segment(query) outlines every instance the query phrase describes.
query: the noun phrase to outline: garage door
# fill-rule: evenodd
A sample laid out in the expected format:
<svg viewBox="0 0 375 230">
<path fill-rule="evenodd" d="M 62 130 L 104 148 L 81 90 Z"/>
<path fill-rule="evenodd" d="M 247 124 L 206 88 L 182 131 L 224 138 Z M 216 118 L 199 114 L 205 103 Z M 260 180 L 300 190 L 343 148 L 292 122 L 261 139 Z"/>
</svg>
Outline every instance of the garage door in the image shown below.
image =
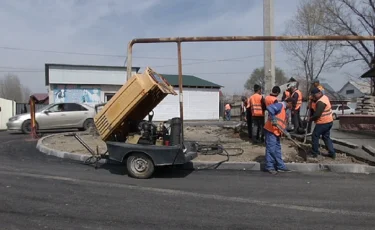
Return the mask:
<svg viewBox="0 0 375 230">
<path fill-rule="evenodd" d="M 185 88 L 183 92 L 184 112 L 184 120 L 219 120 L 219 89 L 189 89 Z M 154 110 L 154 121 L 162 121 L 170 119 L 174 117 L 179 117 L 179 96 L 168 95 Z M 176 87 L 175 90 L 178 94 L 178 90 Z"/>
</svg>

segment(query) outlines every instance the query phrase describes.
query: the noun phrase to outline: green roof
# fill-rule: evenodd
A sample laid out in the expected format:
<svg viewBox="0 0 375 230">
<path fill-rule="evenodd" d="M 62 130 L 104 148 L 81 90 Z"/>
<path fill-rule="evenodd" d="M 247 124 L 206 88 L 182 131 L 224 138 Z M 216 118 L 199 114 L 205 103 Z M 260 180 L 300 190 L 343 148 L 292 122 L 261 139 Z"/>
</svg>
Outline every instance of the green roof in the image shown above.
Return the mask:
<svg viewBox="0 0 375 230">
<path fill-rule="evenodd" d="M 183 81 L 183 87 L 193 87 L 212 88 L 221 88 L 222 86 L 209 81 L 190 75 L 182 75 Z M 165 74 L 161 74 L 169 83 L 170 85 L 174 86 L 178 86 L 178 75 Z"/>
</svg>

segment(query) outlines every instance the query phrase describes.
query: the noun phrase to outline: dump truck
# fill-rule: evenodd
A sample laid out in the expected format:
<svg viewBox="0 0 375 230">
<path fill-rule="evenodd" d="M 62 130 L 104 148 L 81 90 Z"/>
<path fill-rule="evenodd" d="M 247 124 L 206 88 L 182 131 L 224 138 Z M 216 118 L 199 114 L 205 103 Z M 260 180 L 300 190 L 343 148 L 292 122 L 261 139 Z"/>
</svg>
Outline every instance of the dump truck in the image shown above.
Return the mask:
<svg viewBox="0 0 375 230">
<path fill-rule="evenodd" d="M 154 115 L 153 109 L 168 95 L 177 95 L 173 88 L 163 76 L 157 73 L 148 66 L 143 73 L 138 73 L 133 75 L 107 103 L 103 105 L 94 118 L 94 123 L 97 131 L 101 138 L 107 144 L 108 158 L 113 161 L 125 163 L 129 176 L 142 179 L 148 178 L 152 176 L 156 166 L 182 165 L 197 157 L 197 144 L 193 142 L 185 142 L 182 137 L 182 120 L 178 117 L 174 117 L 169 120 L 155 124 L 152 119 Z"/>
</svg>

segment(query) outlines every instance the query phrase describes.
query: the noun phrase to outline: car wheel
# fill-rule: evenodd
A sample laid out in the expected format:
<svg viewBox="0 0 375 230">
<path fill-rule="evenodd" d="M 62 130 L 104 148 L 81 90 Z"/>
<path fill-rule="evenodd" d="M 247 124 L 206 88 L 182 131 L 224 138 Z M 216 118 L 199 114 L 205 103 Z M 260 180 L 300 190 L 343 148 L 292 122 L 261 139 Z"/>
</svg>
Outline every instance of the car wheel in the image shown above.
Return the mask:
<svg viewBox="0 0 375 230">
<path fill-rule="evenodd" d="M 128 174 L 131 177 L 139 179 L 147 179 L 151 177 L 154 172 L 154 164 L 153 162 L 146 154 L 142 153 L 133 153 L 128 157 L 126 162 Z"/>
<path fill-rule="evenodd" d="M 89 128 L 94 126 L 94 122 L 93 119 L 86 119 L 83 125 L 83 128 L 80 130 L 85 131 L 89 129 Z"/>
<path fill-rule="evenodd" d="M 27 120 L 23 122 L 21 130 L 24 134 L 30 134 L 32 130 L 31 121 L 32 120 Z M 38 127 L 36 123 L 36 127 L 38 130 Z"/>
<path fill-rule="evenodd" d="M 350 115 L 354 115 L 354 113 L 350 113 Z"/>
<path fill-rule="evenodd" d="M 335 121 L 337 119 L 337 115 L 334 113 L 332 116 Z"/>
</svg>

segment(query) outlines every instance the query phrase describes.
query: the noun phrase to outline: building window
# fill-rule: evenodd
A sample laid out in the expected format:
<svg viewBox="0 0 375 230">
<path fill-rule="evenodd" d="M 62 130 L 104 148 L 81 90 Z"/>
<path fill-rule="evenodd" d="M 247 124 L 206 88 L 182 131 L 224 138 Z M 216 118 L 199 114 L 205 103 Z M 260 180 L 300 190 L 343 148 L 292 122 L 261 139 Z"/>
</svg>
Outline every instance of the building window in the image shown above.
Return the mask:
<svg viewBox="0 0 375 230">
<path fill-rule="evenodd" d="M 354 90 L 346 90 L 346 94 L 354 94 Z"/>
<path fill-rule="evenodd" d="M 107 102 L 116 94 L 112 93 L 105 93 L 104 98 L 105 98 L 105 102 Z"/>
</svg>

